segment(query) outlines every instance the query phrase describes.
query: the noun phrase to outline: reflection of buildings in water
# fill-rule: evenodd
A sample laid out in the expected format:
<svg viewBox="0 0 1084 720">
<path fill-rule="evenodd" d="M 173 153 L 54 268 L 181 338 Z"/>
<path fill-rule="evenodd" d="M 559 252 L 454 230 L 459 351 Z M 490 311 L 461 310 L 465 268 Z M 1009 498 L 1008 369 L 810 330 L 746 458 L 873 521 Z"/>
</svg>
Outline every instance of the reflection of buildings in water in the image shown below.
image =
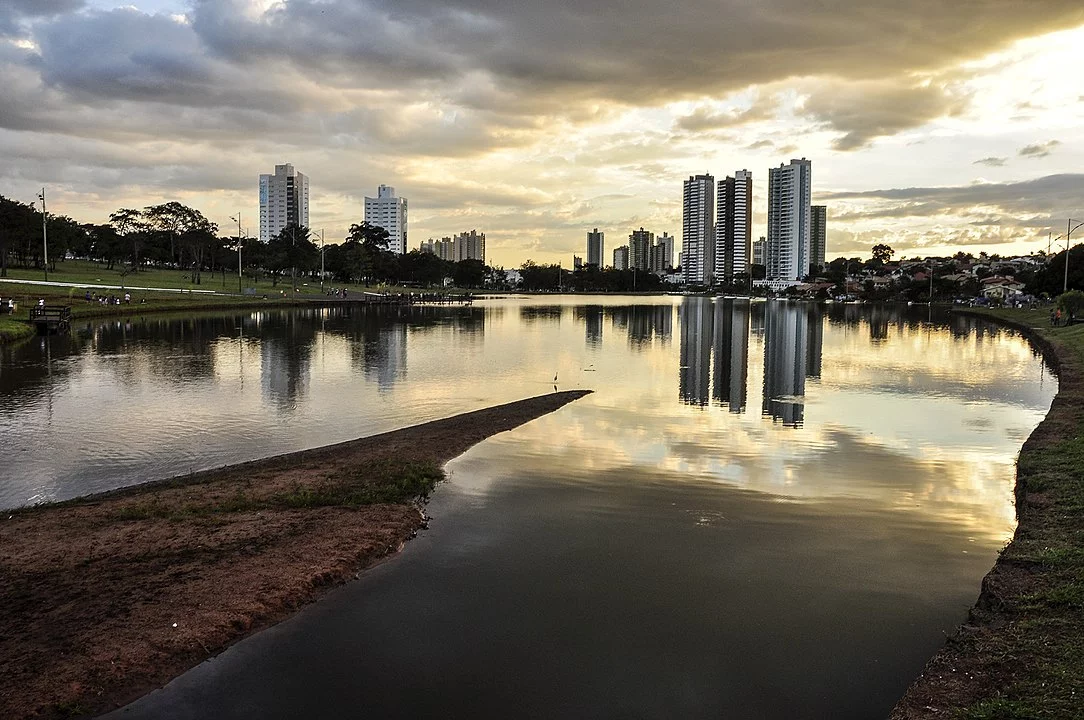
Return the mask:
<svg viewBox="0 0 1084 720">
<path fill-rule="evenodd" d="M 531 323 L 540 321 L 549 322 L 560 322 L 563 314 L 566 308 L 560 305 L 524 305 L 519 309 L 521 321 L 525 323 Z"/>
<path fill-rule="evenodd" d="M 747 396 L 748 361 L 750 322 L 750 304 L 744 300 L 739 302 L 717 300 L 715 304 L 714 334 L 713 351 L 714 355 L 713 396 L 720 404 L 725 404 L 731 412 L 739 413 L 745 408 Z"/>
<path fill-rule="evenodd" d="M 765 343 L 763 413 L 781 421 L 786 426 L 800 426 L 804 419 L 805 377 L 819 377 L 823 342 L 823 319 L 815 306 L 774 301 L 765 308 Z"/>
<path fill-rule="evenodd" d="M 585 324 L 585 340 L 587 345 L 594 346 L 600 345 L 602 341 L 604 313 L 603 307 L 598 305 L 589 305 L 574 308 L 574 318 L 577 322 L 582 319 Z"/>
<path fill-rule="evenodd" d="M 679 397 L 684 403 L 705 406 L 709 401 L 709 393 L 710 371 L 714 316 L 712 303 L 709 299 L 700 297 L 689 297 L 679 306 L 679 319 L 681 332 L 679 380 Z"/>
<path fill-rule="evenodd" d="M 868 317 L 870 340 L 871 344 L 878 344 L 887 340 L 890 322 L 893 318 L 891 312 L 882 305 L 877 304 L 870 306 Z"/>
<path fill-rule="evenodd" d="M 261 361 L 261 384 L 264 395 L 275 403 L 290 408 L 306 395 L 311 368 L 311 355 L 316 326 L 310 322 L 297 322 L 293 317 L 286 317 L 287 326 L 284 333 L 265 326 L 263 334 L 259 341 Z"/>
<path fill-rule="evenodd" d="M 365 346 L 365 358 L 366 374 L 369 379 L 375 379 L 380 390 L 389 390 L 401 379 L 405 377 L 407 364 L 407 326 L 398 322 L 386 327 L 382 327 L 373 339 L 367 339 Z"/>
<path fill-rule="evenodd" d="M 672 335 L 673 309 L 671 305 L 634 305 L 621 307 L 605 308 L 611 316 L 615 330 L 626 332 L 630 345 L 646 345 L 657 339 L 663 344 L 668 344 Z"/>
</svg>

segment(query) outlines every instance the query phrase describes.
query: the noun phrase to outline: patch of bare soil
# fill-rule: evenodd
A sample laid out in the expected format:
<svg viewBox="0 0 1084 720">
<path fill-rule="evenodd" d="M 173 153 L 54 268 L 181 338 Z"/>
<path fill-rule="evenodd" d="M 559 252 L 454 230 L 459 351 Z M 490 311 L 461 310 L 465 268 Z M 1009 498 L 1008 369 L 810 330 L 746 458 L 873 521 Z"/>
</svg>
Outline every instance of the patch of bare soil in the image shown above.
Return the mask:
<svg viewBox="0 0 1084 720">
<path fill-rule="evenodd" d="M 362 439 L 100 495 L 68 503 L 5 513 L 0 521 L 0 718 L 57 717 L 98 713 L 125 704 L 252 633 L 284 619 L 326 589 L 344 582 L 397 550 L 426 522 L 418 503 L 308 503 L 313 490 L 344 474 L 375 490 L 398 481 L 396 467 L 439 466 L 490 435 L 509 430 L 588 394 L 579 391 L 546 395 Z"/>
</svg>

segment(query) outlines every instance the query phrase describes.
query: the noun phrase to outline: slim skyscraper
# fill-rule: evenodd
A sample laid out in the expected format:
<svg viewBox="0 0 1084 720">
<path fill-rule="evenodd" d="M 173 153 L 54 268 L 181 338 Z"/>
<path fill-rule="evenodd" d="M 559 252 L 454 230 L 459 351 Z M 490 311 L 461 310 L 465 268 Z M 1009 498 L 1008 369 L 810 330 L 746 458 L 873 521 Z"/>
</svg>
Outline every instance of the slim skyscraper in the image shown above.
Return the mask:
<svg viewBox="0 0 1084 720">
<path fill-rule="evenodd" d="M 709 284 L 713 282 L 715 268 L 714 219 L 714 177 L 708 174 L 690 176 L 683 186 L 683 272 L 686 283 L 699 284 Z"/>
<path fill-rule="evenodd" d="M 294 224 L 309 227 L 309 179 L 303 174 L 296 171 L 292 164 L 275 165 L 275 174 L 260 174 L 259 180 L 260 224 L 260 241 L 265 243 L 280 233 L 287 224 Z"/>
<path fill-rule="evenodd" d="M 604 248 L 604 233 L 597 228 L 587 233 L 587 264 L 594 264 L 600 268 L 603 266 Z"/>
<path fill-rule="evenodd" d="M 640 229 L 632 232 L 629 237 L 629 258 L 630 268 L 636 269 L 642 271 L 647 271 L 651 270 L 651 255 L 654 242 L 654 233 L 647 231 L 642 227 Z"/>
<path fill-rule="evenodd" d="M 731 280 L 737 275 L 747 272 L 751 261 L 752 201 L 752 173 L 747 170 L 736 171 L 735 177 L 727 177 L 718 184 L 716 207 L 717 213 L 715 232 L 715 261 L 717 278 Z"/>
<path fill-rule="evenodd" d="M 767 277 L 772 280 L 799 281 L 808 274 L 811 260 L 810 200 L 811 196 L 811 162 L 803 158 L 769 170 L 768 229 Z"/>
<path fill-rule="evenodd" d="M 826 206 L 811 206 L 811 255 L 810 262 L 812 266 L 823 268 L 825 264 L 826 242 Z"/>
<path fill-rule="evenodd" d="M 753 242 L 752 263 L 756 265 L 767 266 L 767 242 L 765 237 L 761 236 L 759 240 Z"/>
<path fill-rule="evenodd" d="M 396 195 L 394 187 L 380 185 L 378 189 L 378 196 L 374 198 L 366 196 L 364 200 L 365 222 L 383 228 L 389 233 L 389 250 L 398 254 L 405 253 L 407 246 L 407 200 Z"/>
</svg>

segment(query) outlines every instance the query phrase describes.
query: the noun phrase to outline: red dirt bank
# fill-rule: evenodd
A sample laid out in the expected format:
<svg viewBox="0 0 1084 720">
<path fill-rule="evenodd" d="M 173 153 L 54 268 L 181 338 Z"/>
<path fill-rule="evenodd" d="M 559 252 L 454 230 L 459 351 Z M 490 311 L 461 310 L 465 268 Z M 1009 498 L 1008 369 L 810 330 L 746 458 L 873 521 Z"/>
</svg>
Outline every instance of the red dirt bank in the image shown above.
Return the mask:
<svg viewBox="0 0 1084 720">
<path fill-rule="evenodd" d="M 129 702 L 252 633 L 284 619 L 330 586 L 341 584 L 398 549 L 426 522 L 417 503 L 325 502 L 326 495 L 312 496 L 337 478 L 350 477 L 350 490 L 367 492 L 419 467 L 435 468 L 491 435 L 509 430 L 588 394 L 579 390 L 541 396 L 354 441 L 243 464 L 56 505 L 5 513 L 0 522 L 0 718 L 57 717 L 102 712 Z"/>
</svg>

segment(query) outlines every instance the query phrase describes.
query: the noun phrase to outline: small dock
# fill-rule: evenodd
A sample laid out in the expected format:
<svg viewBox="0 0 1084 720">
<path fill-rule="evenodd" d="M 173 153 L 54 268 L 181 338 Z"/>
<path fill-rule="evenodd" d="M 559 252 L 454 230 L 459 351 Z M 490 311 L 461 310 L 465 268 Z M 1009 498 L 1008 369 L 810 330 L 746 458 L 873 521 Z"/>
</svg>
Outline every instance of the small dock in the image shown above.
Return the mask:
<svg viewBox="0 0 1084 720">
<path fill-rule="evenodd" d="M 72 315 L 70 306 L 45 305 L 32 307 L 30 311 L 30 321 L 35 327 L 39 335 L 45 335 L 66 333 L 70 331 Z"/>
</svg>

